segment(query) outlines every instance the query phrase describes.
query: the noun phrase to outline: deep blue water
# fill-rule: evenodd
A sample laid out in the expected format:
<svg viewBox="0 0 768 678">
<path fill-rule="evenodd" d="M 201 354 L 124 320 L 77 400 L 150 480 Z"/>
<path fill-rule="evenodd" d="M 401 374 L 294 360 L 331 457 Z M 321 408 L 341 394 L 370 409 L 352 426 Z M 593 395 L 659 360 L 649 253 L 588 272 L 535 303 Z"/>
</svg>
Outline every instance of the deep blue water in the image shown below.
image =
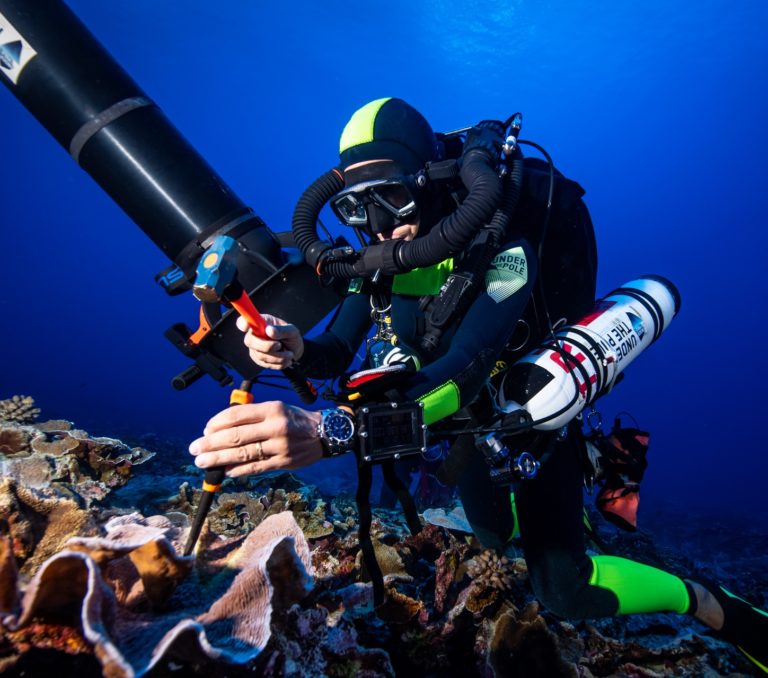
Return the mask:
<svg viewBox="0 0 768 678">
<path fill-rule="evenodd" d="M 607 417 L 626 409 L 653 435 L 642 506 L 730 512 L 766 523 L 764 491 L 767 469 L 764 432 L 766 274 L 765 159 L 767 152 L 768 5 L 763 0 L 675 2 L 574 1 L 436 2 L 341 3 L 168 0 L 70 0 L 70 6 L 226 181 L 276 230 L 288 230 L 295 199 L 314 178 L 335 163 L 340 130 L 354 109 L 374 98 L 399 95 L 419 108 L 439 131 L 524 111 L 524 136 L 545 145 L 562 171 L 585 186 L 600 248 L 599 294 L 603 294 L 638 275 L 651 272 L 667 276 L 681 288 L 682 312 L 663 338 L 628 370 L 627 378 L 601 406 Z M 0 214 L 4 250 L 0 267 L 0 399 L 16 393 L 33 394 L 47 417 L 65 417 L 98 434 L 151 432 L 189 440 L 197 436 L 207 418 L 225 405 L 228 393 L 210 381 L 176 393 L 168 381 L 188 363 L 161 335 L 174 322 L 196 323 L 193 297 L 169 298 L 153 283 L 153 275 L 168 264 L 163 255 L 4 88 L 0 88 Z"/>
</svg>

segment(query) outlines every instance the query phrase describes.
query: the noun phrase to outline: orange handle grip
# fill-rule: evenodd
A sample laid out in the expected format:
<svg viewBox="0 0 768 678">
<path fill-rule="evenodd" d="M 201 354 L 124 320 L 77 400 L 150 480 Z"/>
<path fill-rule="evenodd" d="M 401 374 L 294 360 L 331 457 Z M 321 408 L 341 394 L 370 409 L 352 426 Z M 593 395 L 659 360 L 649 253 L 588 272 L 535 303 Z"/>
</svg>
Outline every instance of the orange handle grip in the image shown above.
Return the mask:
<svg viewBox="0 0 768 678">
<path fill-rule="evenodd" d="M 263 317 L 256 308 L 245 290 L 238 299 L 230 302 L 233 307 L 247 321 L 250 328 L 254 334 L 263 339 L 268 339 L 266 332 L 267 325 Z"/>
<path fill-rule="evenodd" d="M 264 339 L 270 339 L 266 334 L 266 322 L 256 308 L 245 290 L 238 299 L 230 301 L 231 305 L 241 316 L 245 318 L 254 334 Z M 286 376 L 296 392 L 304 403 L 309 404 L 316 402 L 318 396 L 314 385 L 304 376 L 302 371 L 298 366 L 294 365 L 283 370 L 284 375 Z"/>
</svg>

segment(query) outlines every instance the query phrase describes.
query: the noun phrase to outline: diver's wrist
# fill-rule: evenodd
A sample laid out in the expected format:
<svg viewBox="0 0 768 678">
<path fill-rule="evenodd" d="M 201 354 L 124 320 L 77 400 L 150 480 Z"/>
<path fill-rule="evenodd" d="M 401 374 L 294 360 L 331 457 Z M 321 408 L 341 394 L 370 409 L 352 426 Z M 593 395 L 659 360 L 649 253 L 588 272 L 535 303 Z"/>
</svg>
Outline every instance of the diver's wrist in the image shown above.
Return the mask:
<svg viewBox="0 0 768 678">
<path fill-rule="evenodd" d="M 321 418 L 317 426 L 317 434 L 323 448 L 323 455 L 329 457 L 338 456 L 354 450 L 357 443 L 357 426 L 354 414 L 349 412 L 348 408 L 336 407 L 320 411 Z"/>
</svg>

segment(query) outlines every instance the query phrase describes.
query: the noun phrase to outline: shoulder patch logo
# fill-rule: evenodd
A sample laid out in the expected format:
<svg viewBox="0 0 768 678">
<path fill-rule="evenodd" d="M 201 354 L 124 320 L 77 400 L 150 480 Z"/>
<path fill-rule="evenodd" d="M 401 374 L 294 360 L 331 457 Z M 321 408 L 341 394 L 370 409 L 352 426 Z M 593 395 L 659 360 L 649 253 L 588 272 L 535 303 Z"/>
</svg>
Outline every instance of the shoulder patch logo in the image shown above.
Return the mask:
<svg viewBox="0 0 768 678">
<path fill-rule="evenodd" d="M 496 303 L 500 303 L 511 296 L 523 287 L 528 281 L 528 264 L 523 248 L 518 246 L 500 253 L 494 258 L 485 276 L 486 292 Z"/>
</svg>

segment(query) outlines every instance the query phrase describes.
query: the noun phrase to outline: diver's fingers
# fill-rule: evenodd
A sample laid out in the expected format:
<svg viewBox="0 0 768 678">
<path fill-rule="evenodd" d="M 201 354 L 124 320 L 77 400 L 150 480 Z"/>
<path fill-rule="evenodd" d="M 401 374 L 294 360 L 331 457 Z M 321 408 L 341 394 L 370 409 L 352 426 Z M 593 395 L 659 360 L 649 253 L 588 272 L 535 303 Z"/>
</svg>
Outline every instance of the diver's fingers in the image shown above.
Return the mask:
<svg viewBox="0 0 768 678">
<path fill-rule="evenodd" d="M 275 347 L 280 347 L 281 343 L 286 341 L 295 344 L 301 337 L 299 330 L 293 325 L 272 316 L 263 316 L 266 323 L 266 336 L 260 336 L 254 333 L 252 329 L 245 323 L 246 336 L 244 337 L 244 341 L 248 347 L 258 351 L 267 352 L 275 350 Z M 242 318 L 238 318 L 242 330 Z"/>
<path fill-rule="evenodd" d="M 263 338 L 254 335 L 250 330 L 245 336 L 243 341 L 250 351 L 265 354 L 273 354 L 284 349 L 281 342 L 277 340 Z"/>
<path fill-rule="evenodd" d="M 204 429 L 204 434 L 230 427 L 259 422 L 274 417 L 285 417 L 285 405 L 278 401 L 266 401 L 268 402 L 245 404 L 227 408 L 219 412 L 208 421 Z"/>
<path fill-rule="evenodd" d="M 230 449 L 237 448 L 268 439 L 270 437 L 267 433 L 269 426 L 265 421 L 254 424 L 247 424 L 214 431 L 194 441 L 190 446 L 190 451 L 193 455 Z"/>
<path fill-rule="evenodd" d="M 264 449 L 264 442 L 260 441 L 233 448 L 226 448 L 226 449 L 197 453 L 195 460 L 195 466 L 205 469 L 213 467 L 238 465 L 245 464 L 255 461 L 263 461 L 269 459 L 268 451 Z"/>
<path fill-rule="evenodd" d="M 267 325 L 288 325 L 287 321 L 280 318 L 271 314 L 264 313 L 262 316 L 264 320 Z"/>
<path fill-rule="evenodd" d="M 273 315 L 265 313 L 261 315 L 267 325 L 287 325 L 286 321 Z M 250 326 L 245 318 L 239 316 L 236 321 L 236 324 L 239 330 L 246 333 L 250 328 Z"/>
<path fill-rule="evenodd" d="M 209 420 L 203 432 L 203 437 L 194 442 L 191 447 L 198 447 L 200 451 L 210 451 L 217 448 L 232 447 L 258 440 L 282 437 L 315 437 L 321 416 L 318 412 L 310 411 L 278 401 L 270 401 L 262 403 L 244 404 L 222 410 Z M 215 438 L 212 445 L 209 440 L 212 435 L 219 432 L 225 435 Z"/>
<path fill-rule="evenodd" d="M 227 477 L 238 477 L 247 475 L 263 473 L 271 471 L 297 469 L 313 463 L 322 458 L 322 449 L 318 438 L 313 439 L 305 439 L 293 444 L 289 453 L 283 441 L 270 441 L 269 447 L 265 442 L 264 451 L 276 449 L 277 453 L 265 455 L 267 459 L 251 461 L 246 463 L 231 465 L 226 472 Z"/>
<path fill-rule="evenodd" d="M 304 352 L 304 343 L 301 333 L 297 327 L 277 317 L 265 314 L 263 317 L 266 323 L 266 336 L 256 336 L 243 320 L 238 318 L 238 327 L 245 332 L 244 342 L 248 349 L 252 360 L 257 364 L 263 367 L 274 368 L 285 368 L 295 359 L 299 359 Z M 278 360 L 269 360 L 273 356 Z"/>
<path fill-rule="evenodd" d="M 261 367 L 269 369 L 283 369 L 291 365 L 294 361 L 294 352 L 289 350 L 276 352 L 271 354 L 258 353 L 252 350 L 248 352 L 252 361 Z"/>
<path fill-rule="evenodd" d="M 301 334 L 296 326 L 288 323 L 283 323 L 281 324 L 268 324 L 266 329 L 267 335 L 270 338 L 287 344 L 294 345 L 301 339 Z"/>
</svg>

